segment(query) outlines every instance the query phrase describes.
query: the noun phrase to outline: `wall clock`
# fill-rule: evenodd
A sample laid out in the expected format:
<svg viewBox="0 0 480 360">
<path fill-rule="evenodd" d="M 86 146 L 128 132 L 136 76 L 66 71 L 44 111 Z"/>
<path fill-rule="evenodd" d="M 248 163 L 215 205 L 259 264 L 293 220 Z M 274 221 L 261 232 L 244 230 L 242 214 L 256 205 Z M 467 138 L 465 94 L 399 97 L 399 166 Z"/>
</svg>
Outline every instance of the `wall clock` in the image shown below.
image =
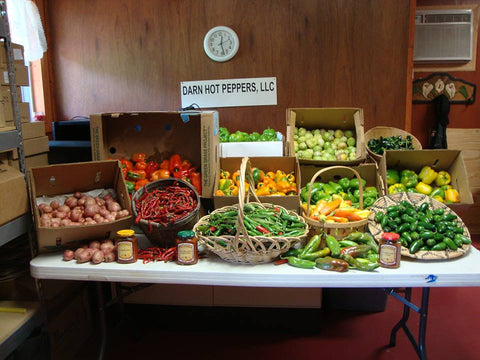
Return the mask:
<svg viewBox="0 0 480 360">
<path fill-rule="evenodd" d="M 220 62 L 224 62 L 229 60 L 234 57 L 237 52 L 239 48 L 239 40 L 237 35 L 234 30 L 228 27 L 224 26 L 216 26 L 208 31 L 204 39 L 204 48 L 205 52 L 209 58 L 215 61 Z"/>
</svg>

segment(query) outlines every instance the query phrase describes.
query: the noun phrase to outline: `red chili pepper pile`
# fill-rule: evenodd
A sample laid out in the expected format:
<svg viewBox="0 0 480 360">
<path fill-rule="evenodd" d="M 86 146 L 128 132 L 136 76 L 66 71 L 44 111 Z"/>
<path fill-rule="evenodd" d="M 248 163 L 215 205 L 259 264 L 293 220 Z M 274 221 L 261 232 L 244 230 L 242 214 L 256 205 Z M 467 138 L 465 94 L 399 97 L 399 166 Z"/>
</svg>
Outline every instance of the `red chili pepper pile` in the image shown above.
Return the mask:
<svg viewBox="0 0 480 360">
<path fill-rule="evenodd" d="M 174 223 L 183 218 L 193 211 L 196 208 L 197 204 L 196 196 L 192 190 L 186 187 L 179 186 L 174 184 L 161 189 L 156 189 L 151 192 L 145 192 L 140 198 L 136 204 L 136 208 L 137 214 L 136 223 L 139 223 L 141 219 L 152 221 L 166 226 L 170 223 Z"/>
<path fill-rule="evenodd" d="M 141 249 L 138 250 L 138 258 L 143 260 L 143 264 L 148 263 L 154 261 L 162 261 L 167 262 L 175 260 L 177 254 L 176 247 L 168 248 L 168 249 L 156 247 L 151 247 L 143 250 Z"/>
</svg>

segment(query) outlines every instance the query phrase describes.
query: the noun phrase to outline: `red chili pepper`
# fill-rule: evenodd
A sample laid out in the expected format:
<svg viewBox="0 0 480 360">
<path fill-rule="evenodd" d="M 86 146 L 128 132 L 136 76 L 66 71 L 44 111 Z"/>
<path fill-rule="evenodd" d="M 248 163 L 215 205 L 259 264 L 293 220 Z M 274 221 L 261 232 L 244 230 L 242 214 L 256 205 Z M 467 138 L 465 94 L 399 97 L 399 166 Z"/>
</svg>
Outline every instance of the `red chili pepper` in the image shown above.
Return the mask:
<svg viewBox="0 0 480 360">
<path fill-rule="evenodd" d="M 274 206 L 274 210 L 278 213 L 279 213 L 279 208 L 275 207 Z"/>
<path fill-rule="evenodd" d="M 214 226 L 210 226 L 209 230 L 212 232 L 216 231 L 218 229 Z"/>
<path fill-rule="evenodd" d="M 264 234 L 267 234 L 271 232 L 269 231 L 262 226 L 260 225 L 259 224 L 256 228 L 256 229 Z"/>
<path fill-rule="evenodd" d="M 288 259 L 278 259 L 280 260 L 276 260 L 274 263 L 274 265 L 281 265 L 287 263 L 288 263 Z"/>
</svg>

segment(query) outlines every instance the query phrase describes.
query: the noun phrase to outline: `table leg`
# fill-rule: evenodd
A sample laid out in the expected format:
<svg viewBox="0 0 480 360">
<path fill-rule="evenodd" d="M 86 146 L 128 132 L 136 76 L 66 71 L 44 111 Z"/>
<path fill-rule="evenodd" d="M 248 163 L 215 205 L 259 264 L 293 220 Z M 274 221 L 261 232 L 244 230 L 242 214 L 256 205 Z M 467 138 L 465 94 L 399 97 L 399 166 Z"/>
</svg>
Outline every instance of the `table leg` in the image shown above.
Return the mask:
<svg viewBox="0 0 480 360">
<path fill-rule="evenodd" d="M 107 329 L 105 309 L 105 305 L 104 301 L 103 292 L 102 282 L 96 282 L 97 292 L 97 298 L 98 304 L 99 316 L 101 335 L 101 341 L 99 355 L 99 360 L 103 359 L 106 347 L 107 337 Z"/>
<path fill-rule="evenodd" d="M 428 313 L 429 291 L 430 289 L 427 287 L 422 289 L 422 293 L 421 308 L 418 307 L 411 302 L 411 288 L 405 288 L 405 297 L 403 297 L 397 293 L 395 289 L 388 290 L 388 293 L 403 303 L 404 307 L 403 315 L 399 322 L 394 326 L 391 332 L 389 346 L 392 347 L 396 345 L 396 334 L 400 328 L 402 328 L 412 344 L 418 356 L 421 360 L 425 360 L 427 359 L 425 342 L 427 318 Z M 418 344 L 407 324 L 409 318 L 410 310 L 411 309 L 420 314 L 419 332 L 418 339 Z"/>
</svg>

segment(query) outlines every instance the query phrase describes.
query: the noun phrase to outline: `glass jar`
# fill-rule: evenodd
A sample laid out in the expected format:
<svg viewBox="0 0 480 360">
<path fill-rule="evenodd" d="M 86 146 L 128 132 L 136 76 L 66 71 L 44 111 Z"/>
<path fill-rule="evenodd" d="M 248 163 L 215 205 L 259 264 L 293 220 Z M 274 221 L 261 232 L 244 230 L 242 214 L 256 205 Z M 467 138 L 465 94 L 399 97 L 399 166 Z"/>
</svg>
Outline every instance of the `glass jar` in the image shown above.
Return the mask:
<svg viewBox="0 0 480 360">
<path fill-rule="evenodd" d="M 184 265 L 192 265 L 197 263 L 198 259 L 198 243 L 194 232 L 190 230 L 186 230 L 178 232 L 176 241 L 177 251 L 177 264 Z"/>
<path fill-rule="evenodd" d="M 400 235 L 396 233 L 383 233 L 382 238 L 379 245 L 379 262 L 382 267 L 389 268 L 397 268 L 400 266 L 401 250 L 401 244 L 399 240 Z"/>
<path fill-rule="evenodd" d="M 117 231 L 117 237 L 115 238 L 115 242 L 117 249 L 117 262 L 122 264 L 133 263 L 137 261 L 138 252 L 138 248 L 137 239 L 134 235 L 134 230 L 126 229 Z"/>
</svg>

